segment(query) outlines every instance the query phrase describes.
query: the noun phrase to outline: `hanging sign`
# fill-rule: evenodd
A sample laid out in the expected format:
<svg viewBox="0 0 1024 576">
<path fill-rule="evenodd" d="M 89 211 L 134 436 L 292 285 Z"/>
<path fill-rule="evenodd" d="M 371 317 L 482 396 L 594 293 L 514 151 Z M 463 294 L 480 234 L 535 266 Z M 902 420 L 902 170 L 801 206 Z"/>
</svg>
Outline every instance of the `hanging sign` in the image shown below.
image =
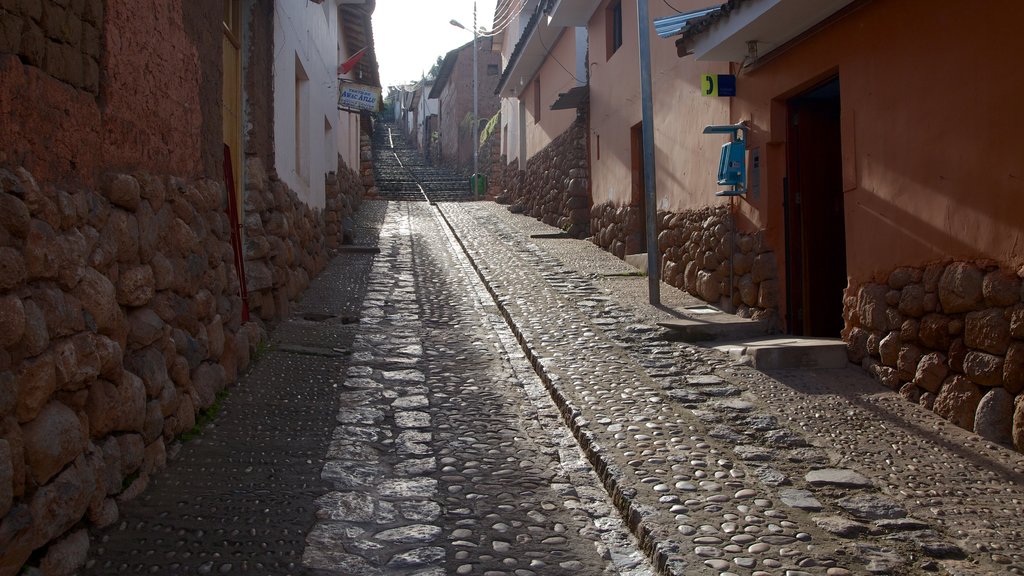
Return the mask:
<svg viewBox="0 0 1024 576">
<path fill-rule="evenodd" d="M 377 111 L 379 107 L 381 92 L 380 88 L 352 83 L 344 83 L 340 86 L 339 103 L 339 108 L 350 109 L 373 111 Z"/>
<path fill-rule="evenodd" d="M 704 74 L 701 80 L 701 93 L 703 96 L 724 97 L 732 97 L 736 95 L 736 79 L 735 75 L 715 74 Z"/>
</svg>

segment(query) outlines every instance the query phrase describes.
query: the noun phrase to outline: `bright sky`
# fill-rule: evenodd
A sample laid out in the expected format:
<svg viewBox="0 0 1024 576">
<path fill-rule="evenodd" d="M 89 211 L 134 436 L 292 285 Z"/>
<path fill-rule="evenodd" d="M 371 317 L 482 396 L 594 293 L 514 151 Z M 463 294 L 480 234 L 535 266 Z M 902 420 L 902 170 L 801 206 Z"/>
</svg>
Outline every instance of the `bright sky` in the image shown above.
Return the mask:
<svg viewBox="0 0 1024 576">
<path fill-rule="evenodd" d="M 429 70 L 439 57 L 443 57 L 447 52 L 472 40 L 471 32 L 454 27 L 449 23 L 453 18 L 471 30 L 473 19 L 473 0 L 377 0 L 372 19 L 375 46 L 382 84 L 385 91 L 391 86 L 419 80 Z M 491 29 L 496 0 L 477 0 L 477 24 L 487 30 Z"/>
</svg>

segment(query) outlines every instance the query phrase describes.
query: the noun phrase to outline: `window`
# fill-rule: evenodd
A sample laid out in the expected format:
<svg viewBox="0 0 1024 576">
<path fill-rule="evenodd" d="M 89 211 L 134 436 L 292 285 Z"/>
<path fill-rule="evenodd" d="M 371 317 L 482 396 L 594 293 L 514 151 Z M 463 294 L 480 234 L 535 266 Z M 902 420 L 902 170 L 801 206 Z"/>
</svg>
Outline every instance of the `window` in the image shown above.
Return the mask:
<svg viewBox="0 0 1024 576">
<path fill-rule="evenodd" d="M 535 123 L 539 123 L 541 116 L 541 102 L 540 79 L 536 78 L 533 83 L 534 119 Z"/>
<path fill-rule="evenodd" d="M 336 156 L 333 129 L 329 118 L 324 116 L 324 143 L 323 145 L 325 153 L 325 172 L 336 172 L 338 161 Z"/>
<path fill-rule="evenodd" d="M 499 74 L 500 69 L 497 64 L 487 64 L 487 75 L 494 76 Z"/>
<path fill-rule="evenodd" d="M 308 117 L 309 113 L 309 79 L 297 53 L 295 59 L 295 127 L 295 172 L 304 183 L 309 183 L 308 170 L 309 161 L 305 156 L 307 149 L 305 139 L 309 133 Z"/>
<path fill-rule="evenodd" d="M 610 58 L 621 46 L 623 42 L 623 24 L 622 5 L 621 0 L 616 0 L 609 8 L 606 18 L 607 32 L 607 58 Z"/>
</svg>

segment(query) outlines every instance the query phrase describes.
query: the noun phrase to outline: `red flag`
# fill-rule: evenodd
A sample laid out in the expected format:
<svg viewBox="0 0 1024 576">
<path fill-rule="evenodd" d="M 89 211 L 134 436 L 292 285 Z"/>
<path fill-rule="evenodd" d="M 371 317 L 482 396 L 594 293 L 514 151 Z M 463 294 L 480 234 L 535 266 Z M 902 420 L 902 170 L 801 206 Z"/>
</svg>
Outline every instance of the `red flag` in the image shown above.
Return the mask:
<svg viewBox="0 0 1024 576">
<path fill-rule="evenodd" d="M 338 72 L 339 75 L 346 74 L 352 70 L 359 62 L 365 54 L 367 48 L 365 47 L 359 50 L 345 61 L 339 65 Z"/>
</svg>

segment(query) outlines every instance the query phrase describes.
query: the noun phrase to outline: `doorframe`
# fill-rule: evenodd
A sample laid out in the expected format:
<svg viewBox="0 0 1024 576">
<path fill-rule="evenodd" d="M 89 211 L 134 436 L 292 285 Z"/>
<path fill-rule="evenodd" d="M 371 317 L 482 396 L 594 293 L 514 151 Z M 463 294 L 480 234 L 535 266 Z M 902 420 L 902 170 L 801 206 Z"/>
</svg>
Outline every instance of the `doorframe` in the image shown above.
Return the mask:
<svg viewBox="0 0 1024 576">
<path fill-rule="evenodd" d="M 812 315 L 822 310 L 808 310 L 811 306 L 808 295 L 810 291 L 808 270 L 816 264 L 809 261 L 808 244 L 806 236 L 808 214 L 801 212 L 800 206 L 807 206 L 800 196 L 809 192 L 800 189 L 800 183 L 794 177 L 798 175 L 796 150 L 799 145 L 794 129 L 794 109 L 799 106 L 799 100 L 820 89 L 825 88 L 834 83 L 840 88 L 840 75 L 838 70 L 833 70 L 776 99 L 783 107 L 785 137 L 785 171 L 782 184 L 784 239 L 786 326 L 788 334 L 819 336 L 823 334 L 813 334 Z M 845 200 L 842 185 L 842 124 L 841 116 L 836 125 L 835 143 L 838 147 L 838 189 L 831 191 L 837 195 L 841 203 L 840 217 L 845 219 Z M 842 241 L 843 255 L 843 269 L 846 270 L 846 248 L 845 221 Z M 842 292 L 836 295 L 840 315 L 842 310 Z M 841 89 L 835 98 L 841 114 Z M 833 335 L 828 336 L 840 337 L 839 330 Z"/>
</svg>

